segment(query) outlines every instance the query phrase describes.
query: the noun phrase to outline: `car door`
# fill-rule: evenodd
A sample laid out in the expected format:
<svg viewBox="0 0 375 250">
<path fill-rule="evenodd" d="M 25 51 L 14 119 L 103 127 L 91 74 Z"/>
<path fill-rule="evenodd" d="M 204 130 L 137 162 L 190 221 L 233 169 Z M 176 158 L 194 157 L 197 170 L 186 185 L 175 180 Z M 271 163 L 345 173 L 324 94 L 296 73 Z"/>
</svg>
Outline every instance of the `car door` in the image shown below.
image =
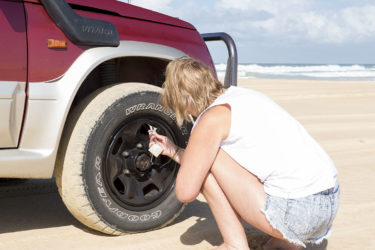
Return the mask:
<svg viewBox="0 0 375 250">
<path fill-rule="evenodd" d="M 27 43 L 26 26 L 24 6 L 22 1 L 0 0 L 0 88 L 0 148 L 12 148 L 17 147 L 19 139 L 25 105 L 27 76 Z"/>
</svg>

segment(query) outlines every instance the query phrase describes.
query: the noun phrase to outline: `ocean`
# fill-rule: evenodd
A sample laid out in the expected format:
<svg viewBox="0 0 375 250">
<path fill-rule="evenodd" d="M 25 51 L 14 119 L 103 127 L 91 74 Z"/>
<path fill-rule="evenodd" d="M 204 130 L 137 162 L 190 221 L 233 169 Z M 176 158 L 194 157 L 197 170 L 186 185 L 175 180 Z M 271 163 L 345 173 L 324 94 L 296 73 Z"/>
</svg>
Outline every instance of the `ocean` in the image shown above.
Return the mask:
<svg viewBox="0 0 375 250">
<path fill-rule="evenodd" d="M 301 64 L 238 64 L 238 78 L 271 78 L 294 79 L 308 79 L 331 80 L 344 80 L 351 81 L 349 80 L 362 81 L 375 81 L 375 64 Z M 226 64 L 216 64 L 215 66 L 219 77 L 224 77 L 226 68 Z"/>
</svg>

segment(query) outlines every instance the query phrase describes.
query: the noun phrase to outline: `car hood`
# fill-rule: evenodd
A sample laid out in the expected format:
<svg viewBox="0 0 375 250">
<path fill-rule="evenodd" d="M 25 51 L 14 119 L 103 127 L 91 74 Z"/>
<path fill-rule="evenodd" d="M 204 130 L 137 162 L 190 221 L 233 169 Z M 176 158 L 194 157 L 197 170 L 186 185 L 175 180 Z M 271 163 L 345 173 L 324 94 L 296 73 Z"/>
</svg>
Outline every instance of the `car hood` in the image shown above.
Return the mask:
<svg viewBox="0 0 375 250">
<path fill-rule="evenodd" d="M 95 11 L 95 9 L 103 10 L 110 14 L 116 14 L 120 16 L 133 18 L 155 22 L 177 26 L 190 29 L 196 29 L 189 23 L 181 20 L 177 18 L 172 17 L 156 12 L 136 6 L 116 0 L 66 0 L 74 9 L 74 5 L 88 7 L 88 11 Z M 40 0 L 25 0 L 28 2 L 40 3 Z"/>
</svg>

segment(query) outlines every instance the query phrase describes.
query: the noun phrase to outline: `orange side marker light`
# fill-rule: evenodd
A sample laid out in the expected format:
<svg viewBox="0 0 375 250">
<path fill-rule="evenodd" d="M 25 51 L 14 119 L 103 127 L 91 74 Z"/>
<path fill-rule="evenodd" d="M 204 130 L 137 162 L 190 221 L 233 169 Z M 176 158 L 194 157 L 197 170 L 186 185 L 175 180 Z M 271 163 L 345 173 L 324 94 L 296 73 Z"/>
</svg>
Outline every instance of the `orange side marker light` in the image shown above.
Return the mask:
<svg viewBox="0 0 375 250">
<path fill-rule="evenodd" d="M 63 40 L 48 39 L 47 43 L 47 47 L 51 49 L 66 49 L 67 47 L 67 41 Z"/>
</svg>

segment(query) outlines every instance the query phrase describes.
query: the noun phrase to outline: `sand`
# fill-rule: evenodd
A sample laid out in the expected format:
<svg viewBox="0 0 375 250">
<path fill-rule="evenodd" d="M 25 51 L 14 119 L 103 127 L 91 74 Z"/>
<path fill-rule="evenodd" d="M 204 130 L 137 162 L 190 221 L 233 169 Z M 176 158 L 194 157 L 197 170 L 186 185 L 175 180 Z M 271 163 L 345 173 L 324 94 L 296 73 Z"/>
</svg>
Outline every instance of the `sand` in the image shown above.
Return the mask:
<svg viewBox="0 0 375 250">
<path fill-rule="evenodd" d="M 334 229 L 330 239 L 317 249 L 375 249 L 375 86 L 375 82 L 361 82 L 251 79 L 239 79 L 239 86 L 247 87 L 261 91 L 271 97 L 302 123 L 311 134 L 325 149 L 337 165 L 342 192 L 340 209 L 334 224 Z M 18 184 L 7 192 L 5 187 L 0 187 L 0 249 L 164 249 L 211 249 L 221 243 L 221 237 L 207 205 L 202 196 L 197 200 L 189 204 L 179 218 L 168 227 L 150 232 L 116 237 L 106 236 L 88 229 L 75 220 L 65 208 L 51 181 L 35 181 L 22 184 Z M 247 226 L 249 240 L 254 249 L 262 249 L 258 246 L 267 239 L 266 237 Z"/>
</svg>

